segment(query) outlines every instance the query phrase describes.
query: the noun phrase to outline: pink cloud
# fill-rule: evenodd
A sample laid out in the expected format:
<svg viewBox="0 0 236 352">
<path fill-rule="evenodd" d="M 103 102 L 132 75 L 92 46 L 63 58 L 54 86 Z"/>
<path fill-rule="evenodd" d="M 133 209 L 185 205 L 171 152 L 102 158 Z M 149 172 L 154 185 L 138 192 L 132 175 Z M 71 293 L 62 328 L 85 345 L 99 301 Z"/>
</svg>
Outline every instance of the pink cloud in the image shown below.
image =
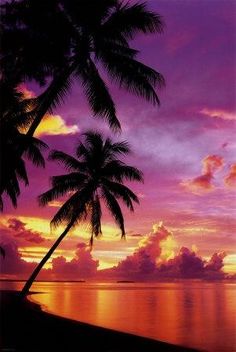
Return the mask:
<svg viewBox="0 0 236 352">
<path fill-rule="evenodd" d="M 224 181 L 225 185 L 231 188 L 236 188 L 236 164 L 232 164 L 230 168 L 230 170 L 229 174 L 225 177 Z"/>
<path fill-rule="evenodd" d="M 45 238 L 42 237 L 42 234 L 36 231 L 34 231 L 31 229 L 26 229 L 25 225 L 27 224 L 25 223 L 20 220 L 16 218 L 10 218 L 8 221 L 8 228 L 13 231 L 13 236 L 19 239 L 20 238 L 26 240 L 27 242 L 31 242 L 37 244 L 39 244 L 45 241 Z"/>
<path fill-rule="evenodd" d="M 202 162 L 203 162 L 203 171 L 202 169 L 203 174 L 212 174 L 212 175 L 223 167 L 224 163 L 224 159 L 220 156 L 216 155 L 210 155 L 206 157 L 205 157 Z"/>
<path fill-rule="evenodd" d="M 210 109 L 204 108 L 206 109 L 203 109 L 199 112 L 207 116 L 213 117 L 214 118 L 218 118 L 226 120 L 236 120 L 236 115 L 235 113 L 222 110 Z"/>
<path fill-rule="evenodd" d="M 202 175 L 199 176 L 191 180 L 188 180 L 181 183 L 185 188 L 193 193 L 200 194 L 206 192 L 208 192 L 214 189 L 214 184 L 213 186 L 212 181 L 214 178 L 214 174 L 222 168 L 224 164 L 224 160 L 223 157 L 216 155 L 209 155 L 202 160 L 203 167 L 202 171 Z"/>
</svg>

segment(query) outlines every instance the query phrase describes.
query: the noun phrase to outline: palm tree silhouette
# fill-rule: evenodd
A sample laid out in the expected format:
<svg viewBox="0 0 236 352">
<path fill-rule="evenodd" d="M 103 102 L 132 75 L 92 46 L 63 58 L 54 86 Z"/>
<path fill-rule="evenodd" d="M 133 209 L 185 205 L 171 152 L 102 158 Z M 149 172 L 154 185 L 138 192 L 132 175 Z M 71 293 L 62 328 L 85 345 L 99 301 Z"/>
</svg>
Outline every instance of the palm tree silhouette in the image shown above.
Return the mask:
<svg viewBox="0 0 236 352">
<path fill-rule="evenodd" d="M 8 195 L 14 207 L 17 207 L 17 198 L 20 194 L 20 181 L 22 181 L 28 186 L 28 177 L 25 163 L 25 159 L 29 160 L 36 166 L 44 167 L 45 165 L 44 159 L 41 151 L 48 147 L 45 143 L 33 137 L 20 132 L 20 128 L 27 126 L 30 120 L 30 112 L 28 109 L 28 104 L 29 102 L 23 99 L 23 95 L 15 90 L 13 86 L 1 81 L 0 88 L 0 93 L 2 100 L 0 112 L 0 133 L 1 137 L 0 148 L 0 167 L 1 171 L 0 184 L 0 211 L 3 211 L 3 203 L 2 194 L 4 193 Z"/>
<path fill-rule="evenodd" d="M 62 163 L 69 173 L 65 175 L 56 176 L 52 177 L 52 188 L 46 192 L 39 196 L 39 203 L 43 206 L 54 200 L 69 194 L 69 198 L 60 208 L 51 221 L 51 226 L 56 227 L 63 223 L 67 224 L 65 229 L 36 268 L 26 283 L 21 293 L 23 297 L 27 294 L 31 286 L 41 269 L 70 230 L 73 227 L 79 222 L 88 219 L 91 226 L 91 232 L 90 245 L 93 246 L 93 239 L 102 233 L 101 222 L 102 211 L 101 208 L 101 201 L 102 199 L 114 218 L 121 231 L 121 236 L 125 237 L 125 228 L 123 215 L 118 200 L 122 201 L 130 211 L 134 211 L 133 202 L 139 203 L 138 197 L 127 187 L 123 184 L 125 180 L 134 181 L 143 181 L 142 173 L 137 168 L 127 165 L 118 157 L 129 153 L 130 149 L 127 142 L 122 142 L 114 143 L 108 138 L 104 140 L 101 134 L 91 131 L 84 134 L 85 140 L 79 143 L 76 149 L 76 153 L 77 159 L 61 151 L 52 151 L 50 155 L 50 159 Z"/>
<path fill-rule="evenodd" d="M 37 105 L 34 112 L 34 119 L 28 131 L 29 136 L 33 134 L 46 112 L 50 111 L 61 103 L 70 90 L 74 81 L 79 81 L 95 116 L 103 117 L 113 129 L 120 129 L 120 123 L 117 117 L 114 101 L 102 76 L 105 70 L 109 78 L 123 88 L 155 104 L 159 104 L 159 99 L 155 91 L 155 87 L 163 87 L 164 79 L 161 74 L 140 62 L 136 59 L 138 51 L 131 47 L 129 42 L 139 33 L 160 33 L 163 29 L 163 22 L 161 16 L 148 10 L 145 3 L 126 4 L 119 0 L 55 0 L 47 1 L 21 0 L 1 5 L 1 13 L 3 31 L 2 40 L 2 50 L 3 54 L 1 60 L 3 75 L 16 79 L 20 82 L 26 79 L 34 79 L 42 85 L 47 86 L 44 92 L 37 97 Z"/>
</svg>

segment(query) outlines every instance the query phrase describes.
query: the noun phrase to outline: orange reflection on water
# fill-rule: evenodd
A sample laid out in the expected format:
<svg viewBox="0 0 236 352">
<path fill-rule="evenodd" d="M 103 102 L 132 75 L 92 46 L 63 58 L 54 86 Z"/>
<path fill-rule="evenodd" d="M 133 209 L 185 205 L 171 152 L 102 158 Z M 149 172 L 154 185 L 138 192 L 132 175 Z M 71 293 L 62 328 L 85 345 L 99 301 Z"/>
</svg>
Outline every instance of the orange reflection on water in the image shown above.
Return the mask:
<svg viewBox="0 0 236 352">
<path fill-rule="evenodd" d="M 194 347 L 214 352 L 231 352 L 236 350 L 235 332 L 236 328 L 236 303 L 235 299 L 236 283 L 213 283 L 184 281 L 180 283 L 136 284 L 106 284 L 64 283 L 35 283 L 33 289 L 37 291 L 43 291 L 43 294 L 33 295 L 32 298 L 47 307 L 48 311 L 67 317 L 89 323 L 158 339 L 176 344 Z"/>
</svg>

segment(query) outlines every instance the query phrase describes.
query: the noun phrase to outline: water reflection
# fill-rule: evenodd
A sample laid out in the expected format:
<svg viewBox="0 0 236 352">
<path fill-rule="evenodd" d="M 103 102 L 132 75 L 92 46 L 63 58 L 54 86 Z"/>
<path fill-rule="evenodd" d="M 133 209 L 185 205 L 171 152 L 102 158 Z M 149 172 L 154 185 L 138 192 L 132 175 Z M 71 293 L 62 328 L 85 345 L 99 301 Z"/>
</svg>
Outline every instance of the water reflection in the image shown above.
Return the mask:
<svg viewBox="0 0 236 352">
<path fill-rule="evenodd" d="M 33 290 L 45 293 L 32 296 L 33 300 L 41 303 L 50 311 L 63 316 L 93 324 L 150 337 L 173 343 L 199 348 L 214 352 L 229 352 L 236 351 L 235 333 L 236 329 L 236 304 L 235 300 L 236 284 L 222 283 L 182 282 L 184 283 L 160 283 L 152 285 L 148 284 L 106 284 L 64 283 L 34 283 Z M 19 289 L 20 284 L 9 283 L 12 289 Z"/>
</svg>

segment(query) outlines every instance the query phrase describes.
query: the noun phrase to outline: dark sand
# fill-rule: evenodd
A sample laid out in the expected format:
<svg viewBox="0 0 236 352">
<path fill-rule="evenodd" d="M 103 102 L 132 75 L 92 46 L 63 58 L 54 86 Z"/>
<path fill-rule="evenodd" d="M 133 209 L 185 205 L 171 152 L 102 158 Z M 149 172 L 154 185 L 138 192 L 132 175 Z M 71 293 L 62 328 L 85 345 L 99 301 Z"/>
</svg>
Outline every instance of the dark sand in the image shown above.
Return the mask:
<svg viewBox="0 0 236 352">
<path fill-rule="evenodd" d="M 29 352 L 39 351 L 41 352 L 48 351 L 52 352 L 61 351 L 69 352 L 72 351 L 105 352 L 144 352 L 161 351 L 178 352 L 197 351 L 195 350 L 177 346 L 158 341 L 95 326 L 56 316 L 42 311 L 40 306 L 31 302 L 26 299 L 21 302 L 16 291 L 0 291 L 1 302 L 0 306 L 1 312 L 1 351 L 12 352 L 16 351 Z"/>
</svg>

